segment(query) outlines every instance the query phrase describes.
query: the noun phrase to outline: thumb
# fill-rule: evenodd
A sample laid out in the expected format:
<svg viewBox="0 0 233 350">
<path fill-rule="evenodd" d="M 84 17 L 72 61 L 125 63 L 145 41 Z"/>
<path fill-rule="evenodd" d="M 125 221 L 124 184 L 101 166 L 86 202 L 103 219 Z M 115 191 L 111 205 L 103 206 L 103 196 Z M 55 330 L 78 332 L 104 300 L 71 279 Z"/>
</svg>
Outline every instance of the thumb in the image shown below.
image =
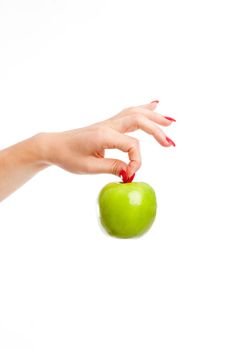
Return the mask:
<svg viewBox="0 0 233 350">
<path fill-rule="evenodd" d="M 128 171 L 127 170 L 128 165 L 124 162 L 120 160 L 116 159 L 106 158 L 102 158 L 100 159 L 96 159 L 96 163 L 94 165 L 95 173 L 106 173 L 115 175 L 120 176 L 121 169 L 122 170 Z"/>
</svg>

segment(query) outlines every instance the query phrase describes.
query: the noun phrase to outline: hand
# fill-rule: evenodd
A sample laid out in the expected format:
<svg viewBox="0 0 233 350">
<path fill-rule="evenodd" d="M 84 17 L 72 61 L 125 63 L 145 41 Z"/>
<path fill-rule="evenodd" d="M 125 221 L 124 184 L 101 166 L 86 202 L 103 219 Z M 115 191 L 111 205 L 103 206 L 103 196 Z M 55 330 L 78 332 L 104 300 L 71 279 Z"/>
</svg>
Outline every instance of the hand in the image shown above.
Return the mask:
<svg viewBox="0 0 233 350">
<path fill-rule="evenodd" d="M 120 176 L 121 170 L 124 170 L 129 178 L 140 168 L 141 162 L 139 142 L 137 139 L 124 134 L 140 129 L 151 135 L 164 147 L 175 146 L 174 142 L 167 137 L 163 131 L 158 125 L 168 126 L 175 120 L 171 118 L 162 116 L 162 115 L 153 111 L 157 105 L 158 101 L 153 102 L 142 106 L 126 108 L 116 115 L 104 121 L 86 127 L 64 132 L 43 134 L 41 135 L 44 145 L 44 157 L 47 163 L 56 165 L 70 172 L 78 174 L 86 174 L 111 173 Z M 129 154 L 129 165 L 118 159 L 104 158 L 106 149 L 118 149 Z"/>
</svg>

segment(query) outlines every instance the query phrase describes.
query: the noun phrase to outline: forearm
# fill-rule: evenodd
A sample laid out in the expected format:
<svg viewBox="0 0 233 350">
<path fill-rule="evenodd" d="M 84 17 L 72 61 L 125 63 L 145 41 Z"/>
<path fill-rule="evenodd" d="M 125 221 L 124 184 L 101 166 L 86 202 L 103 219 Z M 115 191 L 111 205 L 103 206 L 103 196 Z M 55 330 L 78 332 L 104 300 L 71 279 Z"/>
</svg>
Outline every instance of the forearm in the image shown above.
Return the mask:
<svg viewBox="0 0 233 350">
<path fill-rule="evenodd" d="M 0 152 L 0 202 L 20 187 L 37 173 L 44 169 L 48 166 L 44 158 L 43 149 L 43 144 L 42 140 L 41 135 L 35 135 L 35 136 L 14 145 L 1 151 Z"/>
</svg>

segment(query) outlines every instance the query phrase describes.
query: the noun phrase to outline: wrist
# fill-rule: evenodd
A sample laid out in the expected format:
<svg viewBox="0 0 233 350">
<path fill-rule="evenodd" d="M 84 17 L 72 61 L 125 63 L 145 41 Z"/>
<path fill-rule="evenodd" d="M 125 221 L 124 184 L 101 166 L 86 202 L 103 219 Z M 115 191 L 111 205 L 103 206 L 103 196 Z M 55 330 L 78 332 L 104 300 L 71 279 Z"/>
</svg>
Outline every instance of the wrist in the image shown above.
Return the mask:
<svg viewBox="0 0 233 350">
<path fill-rule="evenodd" d="M 35 135 L 26 141 L 30 142 L 30 149 L 32 161 L 35 164 L 40 168 L 44 168 L 49 166 L 51 164 L 49 160 L 49 140 L 48 133 L 40 133 Z"/>
</svg>

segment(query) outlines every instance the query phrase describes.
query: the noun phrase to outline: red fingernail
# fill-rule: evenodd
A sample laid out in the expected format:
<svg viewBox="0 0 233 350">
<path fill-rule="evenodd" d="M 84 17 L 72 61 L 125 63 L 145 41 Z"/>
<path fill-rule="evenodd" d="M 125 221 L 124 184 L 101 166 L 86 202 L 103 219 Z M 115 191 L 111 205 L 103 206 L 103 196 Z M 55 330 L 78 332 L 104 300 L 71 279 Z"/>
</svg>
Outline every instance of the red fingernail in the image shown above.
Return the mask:
<svg viewBox="0 0 233 350">
<path fill-rule="evenodd" d="M 125 184 L 127 182 L 128 178 L 125 170 L 122 169 L 120 172 L 120 176 L 122 177 L 122 180 Z"/>
<path fill-rule="evenodd" d="M 132 182 L 135 176 L 135 172 L 128 180 L 127 182 L 130 183 Z"/>
<path fill-rule="evenodd" d="M 165 116 L 163 117 L 170 121 L 176 122 L 176 120 L 170 117 Z"/>
<path fill-rule="evenodd" d="M 155 101 L 151 101 L 150 103 L 159 103 L 159 100 L 153 100 Z"/>
<path fill-rule="evenodd" d="M 171 145 L 175 147 L 176 145 L 175 144 L 170 138 L 166 137 L 167 142 Z"/>
</svg>

